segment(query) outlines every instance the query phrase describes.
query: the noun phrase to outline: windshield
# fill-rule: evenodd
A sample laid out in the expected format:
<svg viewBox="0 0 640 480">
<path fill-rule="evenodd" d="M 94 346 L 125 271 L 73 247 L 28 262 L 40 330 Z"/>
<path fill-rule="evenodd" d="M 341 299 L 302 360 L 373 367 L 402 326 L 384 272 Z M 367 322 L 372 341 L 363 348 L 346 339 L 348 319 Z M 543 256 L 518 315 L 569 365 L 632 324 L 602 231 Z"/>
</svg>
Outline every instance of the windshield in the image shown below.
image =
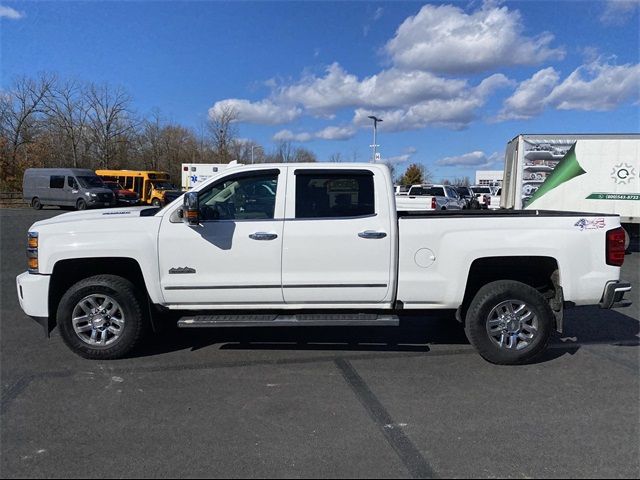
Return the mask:
<svg viewBox="0 0 640 480">
<path fill-rule="evenodd" d="M 472 191 L 475 193 L 491 194 L 491 191 L 489 187 L 472 187 Z"/>
<path fill-rule="evenodd" d="M 83 188 L 104 188 L 105 186 L 102 180 L 97 176 L 78 176 L 77 179 L 80 184 Z"/>
<path fill-rule="evenodd" d="M 115 191 L 123 189 L 121 185 L 115 182 L 104 182 L 104 186 L 105 186 L 110 189 Z"/>
<path fill-rule="evenodd" d="M 174 185 L 168 182 L 152 182 L 153 188 L 157 190 L 174 190 L 178 188 Z"/>
</svg>

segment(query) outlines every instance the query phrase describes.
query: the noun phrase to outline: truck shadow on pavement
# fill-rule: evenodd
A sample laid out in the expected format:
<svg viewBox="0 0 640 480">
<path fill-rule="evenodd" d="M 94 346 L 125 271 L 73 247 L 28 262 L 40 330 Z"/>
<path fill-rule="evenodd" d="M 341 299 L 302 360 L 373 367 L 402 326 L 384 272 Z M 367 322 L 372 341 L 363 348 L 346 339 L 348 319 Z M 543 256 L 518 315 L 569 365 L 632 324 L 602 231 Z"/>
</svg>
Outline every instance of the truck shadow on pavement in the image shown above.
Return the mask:
<svg viewBox="0 0 640 480">
<path fill-rule="evenodd" d="M 448 314 L 437 315 L 420 313 L 400 315 L 401 322 L 399 327 L 286 327 L 191 329 L 184 330 L 172 328 L 154 335 L 151 340 L 141 347 L 135 356 L 140 357 L 157 355 L 174 351 L 189 349 L 193 351 L 211 347 L 223 350 L 290 351 L 409 352 L 435 355 L 434 346 L 438 346 L 438 354 L 475 354 L 465 335 L 463 327 Z M 567 311 L 564 333 L 553 335 L 549 349 L 532 363 L 544 363 L 578 351 L 582 346 L 603 344 L 625 347 L 640 347 L 640 324 L 638 320 L 616 311 L 603 311 L 596 307 L 581 307 Z"/>
</svg>

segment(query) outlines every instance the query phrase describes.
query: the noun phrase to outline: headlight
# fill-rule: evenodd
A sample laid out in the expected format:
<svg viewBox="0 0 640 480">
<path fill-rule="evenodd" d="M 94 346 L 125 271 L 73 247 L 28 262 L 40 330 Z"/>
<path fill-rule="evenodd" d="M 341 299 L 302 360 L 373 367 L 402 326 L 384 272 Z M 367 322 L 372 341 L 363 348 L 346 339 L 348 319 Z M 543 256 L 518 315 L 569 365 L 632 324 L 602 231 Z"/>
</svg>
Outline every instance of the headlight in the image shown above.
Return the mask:
<svg viewBox="0 0 640 480">
<path fill-rule="evenodd" d="M 28 240 L 27 253 L 28 269 L 29 273 L 38 273 L 39 266 L 38 263 L 38 253 L 39 239 L 38 232 L 28 232 Z"/>
<path fill-rule="evenodd" d="M 93 193 L 91 193 L 90 196 L 94 198 L 97 197 L 97 194 Z"/>
</svg>

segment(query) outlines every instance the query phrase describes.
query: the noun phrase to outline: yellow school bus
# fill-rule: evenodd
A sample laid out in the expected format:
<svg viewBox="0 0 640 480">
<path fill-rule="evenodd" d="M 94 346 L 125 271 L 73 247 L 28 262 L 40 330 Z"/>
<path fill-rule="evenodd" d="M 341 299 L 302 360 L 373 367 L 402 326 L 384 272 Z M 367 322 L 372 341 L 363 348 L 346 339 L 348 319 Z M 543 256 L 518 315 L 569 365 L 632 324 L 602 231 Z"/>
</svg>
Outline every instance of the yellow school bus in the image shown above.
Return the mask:
<svg viewBox="0 0 640 480">
<path fill-rule="evenodd" d="M 116 181 L 125 189 L 136 192 L 140 198 L 140 202 L 144 204 L 150 204 L 156 206 L 163 206 L 175 197 L 178 190 L 174 185 L 170 183 L 170 177 L 168 173 L 159 171 L 114 170 L 97 170 L 96 174 L 106 181 Z"/>
</svg>

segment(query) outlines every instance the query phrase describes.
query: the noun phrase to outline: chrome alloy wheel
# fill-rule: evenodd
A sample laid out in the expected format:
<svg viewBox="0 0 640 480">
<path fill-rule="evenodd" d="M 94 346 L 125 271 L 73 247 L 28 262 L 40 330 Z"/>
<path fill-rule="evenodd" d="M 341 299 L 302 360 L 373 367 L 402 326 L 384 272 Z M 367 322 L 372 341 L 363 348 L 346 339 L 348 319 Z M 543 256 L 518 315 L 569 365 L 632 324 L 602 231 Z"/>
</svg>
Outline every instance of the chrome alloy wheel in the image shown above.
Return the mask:
<svg viewBox="0 0 640 480">
<path fill-rule="evenodd" d="M 521 350 L 532 344 L 538 333 L 538 318 L 527 303 L 517 300 L 508 300 L 502 302 L 492 309 L 487 318 L 486 325 L 486 329 L 489 336 L 494 344 L 503 349 L 516 350 Z"/>
<path fill-rule="evenodd" d="M 75 332 L 82 341 L 93 346 L 107 346 L 117 341 L 122 333 L 125 323 L 125 318 L 121 307 L 114 299 L 106 295 L 98 294 L 93 294 L 85 297 L 78 302 L 74 308 L 72 314 L 72 325 Z"/>
</svg>

